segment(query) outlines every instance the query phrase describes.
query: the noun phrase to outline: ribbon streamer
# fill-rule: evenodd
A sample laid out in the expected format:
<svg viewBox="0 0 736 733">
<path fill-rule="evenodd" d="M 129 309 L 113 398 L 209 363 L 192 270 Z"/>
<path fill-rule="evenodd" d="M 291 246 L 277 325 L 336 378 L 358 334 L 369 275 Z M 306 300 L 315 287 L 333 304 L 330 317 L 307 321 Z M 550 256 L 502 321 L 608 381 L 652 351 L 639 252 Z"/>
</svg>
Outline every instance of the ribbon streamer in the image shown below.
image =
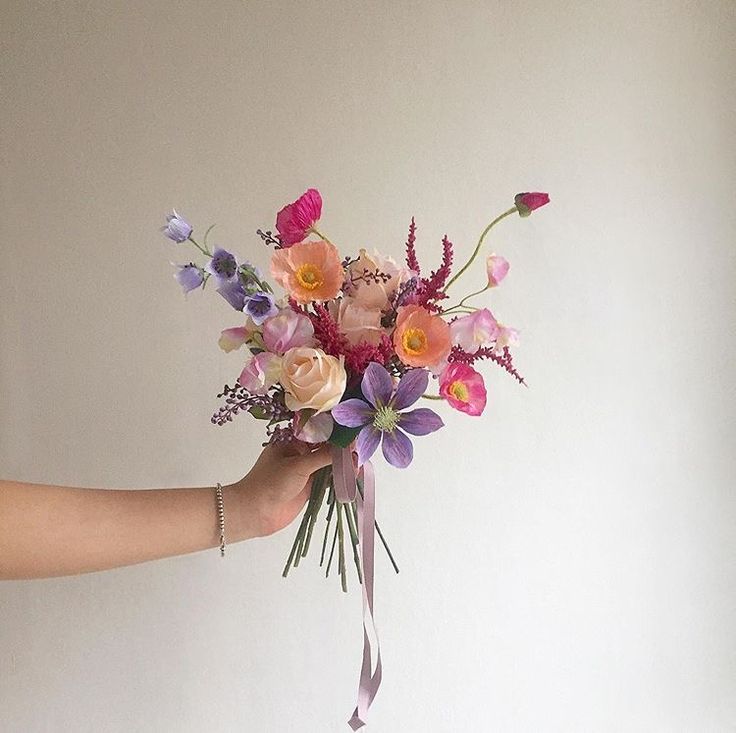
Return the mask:
<svg viewBox="0 0 736 733">
<path fill-rule="evenodd" d="M 380 687 L 382 676 L 382 668 L 380 650 L 373 614 L 375 522 L 375 475 L 371 462 L 366 462 L 360 470 L 360 478 L 363 484 L 363 495 L 356 491 L 359 541 L 361 550 L 363 610 L 364 646 L 357 705 L 348 724 L 354 732 L 364 726 L 368 711 Z M 375 649 L 376 667 L 372 673 L 372 650 Z M 353 483 L 355 483 L 355 475 L 352 462 L 352 455 L 349 455 L 350 467 L 353 474 Z M 373 644 L 371 638 L 375 639 L 375 648 Z"/>
</svg>

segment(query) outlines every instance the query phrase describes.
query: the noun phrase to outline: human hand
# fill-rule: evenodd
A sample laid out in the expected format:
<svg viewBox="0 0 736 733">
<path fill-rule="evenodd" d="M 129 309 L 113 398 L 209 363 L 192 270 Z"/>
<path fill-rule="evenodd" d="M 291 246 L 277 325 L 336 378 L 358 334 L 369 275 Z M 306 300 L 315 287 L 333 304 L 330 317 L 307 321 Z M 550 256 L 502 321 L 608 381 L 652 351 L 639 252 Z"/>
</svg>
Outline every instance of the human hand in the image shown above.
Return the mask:
<svg viewBox="0 0 736 733">
<path fill-rule="evenodd" d="M 264 449 L 250 472 L 238 482 L 227 487 L 231 505 L 236 507 L 237 523 L 242 529 L 241 535 L 243 539 L 267 536 L 276 532 L 289 525 L 299 513 L 308 499 L 311 491 L 313 473 L 331 462 L 330 448 L 326 445 L 313 451 L 306 443 L 270 445 Z"/>
</svg>

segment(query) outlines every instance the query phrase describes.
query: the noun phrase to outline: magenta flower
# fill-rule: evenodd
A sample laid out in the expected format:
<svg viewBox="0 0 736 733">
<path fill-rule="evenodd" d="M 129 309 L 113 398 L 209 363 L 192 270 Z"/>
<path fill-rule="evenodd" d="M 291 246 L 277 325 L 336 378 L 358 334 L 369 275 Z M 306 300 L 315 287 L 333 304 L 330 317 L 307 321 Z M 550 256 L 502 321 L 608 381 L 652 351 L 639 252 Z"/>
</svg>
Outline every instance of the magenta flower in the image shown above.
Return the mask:
<svg viewBox="0 0 736 733">
<path fill-rule="evenodd" d="M 277 213 L 276 226 L 284 247 L 289 247 L 304 240 L 321 217 L 322 203 L 321 194 L 314 188 L 308 190 L 294 202 L 284 207 Z"/>
<path fill-rule="evenodd" d="M 520 217 L 528 217 L 532 211 L 545 205 L 550 201 L 548 193 L 532 192 L 526 192 L 515 195 L 515 201 Z"/>
<path fill-rule="evenodd" d="M 392 377 L 383 366 L 371 361 L 364 374 L 360 388 L 365 399 L 352 398 L 340 403 L 332 409 L 332 418 L 339 424 L 348 427 L 361 429 L 356 442 L 359 466 L 369 460 L 381 443 L 384 457 L 393 467 L 404 468 L 411 463 L 413 456 L 413 445 L 406 433 L 417 436 L 426 435 L 443 427 L 444 423 L 435 412 L 427 408 L 420 408 L 407 412 L 400 412 L 415 403 L 426 390 L 429 376 L 425 369 L 412 369 L 402 376 L 395 390 Z"/>
<path fill-rule="evenodd" d="M 440 378 L 440 394 L 453 408 L 470 415 L 477 416 L 482 413 L 486 405 L 487 397 L 486 390 L 482 376 L 469 365 L 457 362 L 453 362 L 447 366 Z"/>
</svg>

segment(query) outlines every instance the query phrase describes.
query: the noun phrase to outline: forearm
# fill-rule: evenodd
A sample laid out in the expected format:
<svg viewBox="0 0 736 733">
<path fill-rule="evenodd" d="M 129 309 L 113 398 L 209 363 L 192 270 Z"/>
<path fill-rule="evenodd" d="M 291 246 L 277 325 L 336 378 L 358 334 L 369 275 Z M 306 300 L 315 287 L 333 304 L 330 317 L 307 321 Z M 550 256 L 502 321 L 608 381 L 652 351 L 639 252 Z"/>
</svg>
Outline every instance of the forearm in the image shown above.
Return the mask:
<svg viewBox="0 0 736 733">
<path fill-rule="evenodd" d="M 68 575 L 108 569 L 202 550 L 220 545 L 214 487 L 187 489 L 129 490 L 86 489 L 0 481 L 0 579 L 22 579 Z M 234 542 L 253 536 L 244 505 L 244 489 L 234 487 L 223 487 L 227 542 Z"/>
</svg>

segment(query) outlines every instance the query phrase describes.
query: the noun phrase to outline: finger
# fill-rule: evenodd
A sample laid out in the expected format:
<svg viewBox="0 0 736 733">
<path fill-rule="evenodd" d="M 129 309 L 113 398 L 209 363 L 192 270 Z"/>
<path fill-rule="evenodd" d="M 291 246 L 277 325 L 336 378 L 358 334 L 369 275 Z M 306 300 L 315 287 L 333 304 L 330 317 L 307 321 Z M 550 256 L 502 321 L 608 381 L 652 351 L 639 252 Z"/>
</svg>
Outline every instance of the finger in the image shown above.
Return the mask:
<svg viewBox="0 0 736 733">
<path fill-rule="evenodd" d="M 295 456 L 290 459 L 297 470 L 304 475 L 307 476 L 324 467 L 330 464 L 332 460 L 330 446 L 324 445 L 319 448 L 304 455 Z"/>
</svg>

